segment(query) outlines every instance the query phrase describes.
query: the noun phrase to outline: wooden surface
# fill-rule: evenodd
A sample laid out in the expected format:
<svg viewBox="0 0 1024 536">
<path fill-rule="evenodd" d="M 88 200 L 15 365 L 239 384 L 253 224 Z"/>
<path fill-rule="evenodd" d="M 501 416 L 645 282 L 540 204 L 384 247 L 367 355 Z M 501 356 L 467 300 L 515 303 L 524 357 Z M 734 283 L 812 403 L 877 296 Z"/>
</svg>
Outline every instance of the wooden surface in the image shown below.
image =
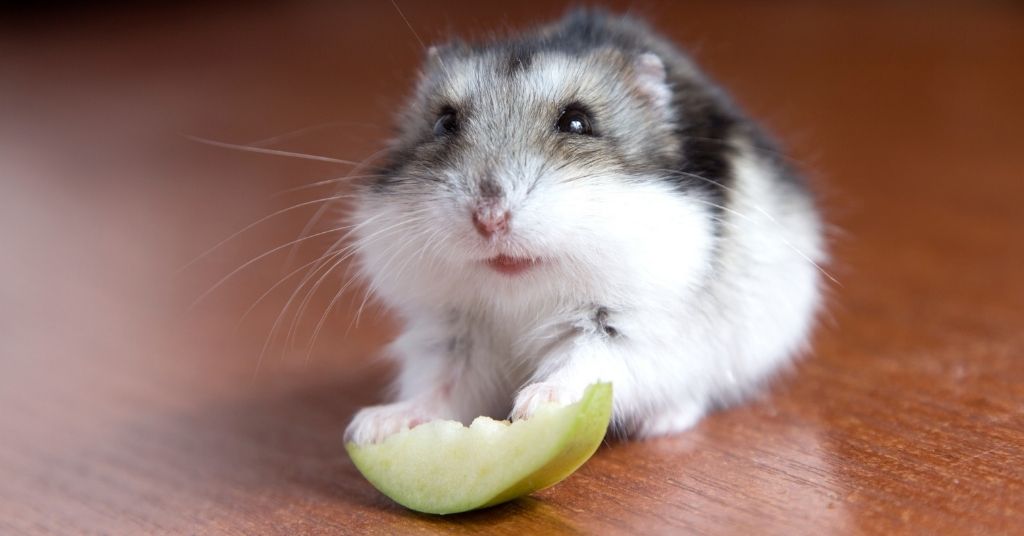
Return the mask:
<svg viewBox="0 0 1024 536">
<path fill-rule="evenodd" d="M 378 401 L 388 372 L 372 358 L 394 330 L 385 313 L 371 305 L 356 324 L 361 288 L 344 294 L 313 345 L 312 332 L 343 276 L 327 278 L 311 301 L 290 347 L 279 336 L 259 359 L 268 333 L 286 334 L 289 325 L 271 326 L 298 280 L 282 283 L 238 325 L 248 306 L 288 272 L 285 250 L 251 264 L 190 310 L 188 304 L 250 258 L 295 238 L 317 207 L 311 205 L 274 217 L 180 272 L 181 266 L 238 229 L 282 208 L 331 194 L 329 187 L 275 193 L 346 173 L 347 166 L 236 152 L 190 142 L 182 133 L 247 144 L 314 125 L 271 146 L 361 161 L 382 146 L 394 105 L 408 89 L 420 46 L 389 3 L 266 3 L 212 9 L 182 5 L 137 12 L 87 10 L 0 14 L 0 381 L 0 534 L 280 533 L 413 533 L 1010 534 L 1024 531 L 1024 12 L 1012 3 L 739 3 L 640 4 L 665 32 L 696 50 L 701 61 L 786 142 L 789 154 L 820 184 L 833 225 L 836 285 L 812 354 L 757 401 L 711 416 L 688 434 L 646 442 L 608 445 L 574 476 L 555 488 L 493 510 L 445 518 L 416 515 L 393 505 L 359 477 L 341 449 L 340 434 L 355 408 Z M 536 1 L 505 6 L 408 1 L 399 3 L 424 40 L 554 16 L 563 8 Z M 313 259 L 324 243 L 311 240 L 292 259 L 293 268 Z"/>
</svg>

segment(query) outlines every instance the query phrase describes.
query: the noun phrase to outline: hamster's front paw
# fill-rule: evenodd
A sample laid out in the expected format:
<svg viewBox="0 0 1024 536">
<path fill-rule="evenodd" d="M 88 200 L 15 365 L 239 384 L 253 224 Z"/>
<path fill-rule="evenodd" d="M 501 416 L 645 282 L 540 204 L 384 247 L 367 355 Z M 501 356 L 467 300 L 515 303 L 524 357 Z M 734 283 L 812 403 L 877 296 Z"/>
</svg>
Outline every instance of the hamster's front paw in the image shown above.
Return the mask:
<svg viewBox="0 0 1024 536">
<path fill-rule="evenodd" d="M 567 405 L 578 401 L 582 393 L 577 393 L 569 387 L 549 382 L 536 382 L 521 389 L 516 398 L 511 415 L 512 420 L 526 419 L 532 416 L 540 406 L 550 403 L 561 405 Z"/>
<path fill-rule="evenodd" d="M 393 434 L 416 426 L 439 417 L 424 409 L 422 405 L 407 401 L 394 403 L 368 407 L 361 410 L 355 415 L 346 430 L 344 438 L 346 443 L 353 442 L 360 444 L 376 443 Z"/>
</svg>

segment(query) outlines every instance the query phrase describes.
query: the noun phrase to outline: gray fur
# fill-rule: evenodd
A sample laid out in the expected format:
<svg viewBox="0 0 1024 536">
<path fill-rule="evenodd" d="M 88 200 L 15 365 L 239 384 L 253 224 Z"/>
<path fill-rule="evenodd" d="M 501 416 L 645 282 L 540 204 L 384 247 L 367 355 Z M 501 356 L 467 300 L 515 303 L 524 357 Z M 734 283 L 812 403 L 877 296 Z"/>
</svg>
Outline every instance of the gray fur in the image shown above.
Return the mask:
<svg viewBox="0 0 1024 536">
<path fill-rule="evenodd" d="M 391 350 L 402 364 L 396 403 L 360 411 L 348 432 L 355 441 L 373 441 L 425 417 L 470 419 L 477 415 L 527 417 L 544 402 L 572 402 L 594 380 L 614 381 L 616 430 L 641 437 L 672 433 L 692 425 L 711 407 L 740 399 L 789 362 L 805 343 L 820 301 L 820 262 L 826 258 L 817 209 L 802 180 L 778 159 L 769 141 L 682 52 L 635 19 L 579 9 L 558 22 L 517 36 L 475 44 L 455 42 L 431 51 L 414 92 L 400 116 L 385 175 L 364 187 L 355 213 L 361 268 L 378 295 L 402 316 L 407 328 Z M 593 134 L 559 132 L 558 119 L 569 108 L 587 113 Z M 481 207 L 510 216 L 501 233 L 477 233 Z M 435 130 L 439 117 L 455 112 L 458 128 Z M 512 274 L 502 270 L 509 258 L 529 267 Z"/>
</svg>

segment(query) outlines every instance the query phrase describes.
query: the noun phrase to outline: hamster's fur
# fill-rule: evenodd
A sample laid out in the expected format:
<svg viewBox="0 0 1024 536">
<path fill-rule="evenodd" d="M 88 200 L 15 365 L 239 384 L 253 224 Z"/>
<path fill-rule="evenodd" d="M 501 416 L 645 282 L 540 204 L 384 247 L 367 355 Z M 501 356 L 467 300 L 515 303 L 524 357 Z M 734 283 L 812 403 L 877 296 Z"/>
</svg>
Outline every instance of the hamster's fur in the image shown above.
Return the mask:
<svg viewBox="0 0 1024 536">
<path fill-rule="evenodd" d="M 771 143 L 683 53 L 635 19 L 582 9 L 553 24 L 514 37 L 478 44 L 453 43 L 430 50 L 415 93 L 401 114 L 385 174 L 361 186 L 352 216 L 360 269 L 375 295 L 399 314 L 406 327 L 389 352 L 400 363 L 395 403 L 363 409 L 355 416 L 345 435 L 354 442 L 374 442 L 393 432 L 437 417 L 468 421 L 479 415 L 526 418 L 543 402 L 574 402 L 588 384 L 601 380 L 614 382 L 613 434 L 644 438 L 681 431 L 693 425 L 711 408 L 740 399 L 794 358 L 805 344 L 822 297 L 818 264 L 826 258 L 820 218 L 803 180 L 780 159 Z"/>
</svg>

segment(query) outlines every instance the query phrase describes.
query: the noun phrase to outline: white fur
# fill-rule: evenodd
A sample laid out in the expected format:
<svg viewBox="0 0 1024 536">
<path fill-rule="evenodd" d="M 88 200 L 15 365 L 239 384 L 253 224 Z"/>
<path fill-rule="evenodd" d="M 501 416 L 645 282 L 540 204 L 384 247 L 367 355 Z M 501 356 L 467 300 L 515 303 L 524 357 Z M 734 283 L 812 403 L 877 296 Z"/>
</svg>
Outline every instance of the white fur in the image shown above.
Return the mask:
<svg viewBox="0 0 1024 536">
<path fill-rule="evenodd" d="M 589 384 L 603 379 L 614 383 L 614 427 L 622 433 L 642 437 L 673 433 L 694 425 L 712 406 L 737 400 L 793 358 L 805 341 L 819 303 L 819 263 L 825 258 L 817 215 L 807 194 L 774 176 L 775 169 L 747 148 L 733 158 L 733 179 L 726 206 L 718 210 L 697 193 L 686 194 L 670 181 L 655 177 L 623 176 L 570 166 L 551 166 L 543 149 L 530 146 L 530 135 L 509 134 L 551 128 L 543 119 L 530 123 L 550 103 L 581 95 L 628 119 L 602 125 L 625 141 L 638 134 L 630 129 L 659 122 L 625 100 L 600 97 L 630 93 L 621 76 L 556 55 L 538 57 L 530 69 L 501 89 L 481 81 L 479 73 L 495 72 L 479 57 L 447 65 L 446 91 L 473 95 L 481 105 L 504 113 L 480 114 L 466 123 L 504 194 L 498 202 L 512 215 L 508 237 L 486 240 L 475 231 L 470 216 L 475 202 L 471 168 L 445 171 L 444 186 L 425 186 L 415 194 L 365 191 L 353 215 L 361 270 L 373 292 L 403 318 L 406 330 L 389 349 L 400 365 L 396 403 L 364 410 L 356 415 L 346 434 L 351 441 L 368 442 L 428 418 L 456 418 L 467 422 L 478 415 L 526 417 L 543 401 L 572 402 Z M 664 67 L 656 56 L 644 55 L 636 66 L 641 94 L 663 108 L 667 106 Z M 490 268 L 485 261 L 500 254 L 540 259 L 527 272 L 509 277 Z M 502 102 L 502 96 L 518 95 L 522 103 Z M 599 310 L 607 314 L 605 326 L 598 318 Z"/>
<path fill-rule="evenodd" d="M 716 255 L 712 250 L 710 207 L 701 200 L 671 191 L 667 182 L 630 183 L 613 176 L 592 178 L 587 183 L 546 180 L 527 196 L 523 187 L 511 188 L 509 205 L 514 214 L 512 238 L 503 246 L 488 244 L 475 234 L 457 199 L 420 206 L 425 221 L 400 225 L 406 216 L 399 207 L 385 202 L 365 202 L 355 218 L 369 222 L 358 237 L 363 271 L 379 295 L 407 320 L 407 330 L 390 349 L 402 366 L 397 388 L 399 401 L 419 400 L 408 421 L 421 420 L 426 409 L 435 417 L 469 420 L 478 414 L 528 416 L 540 401 L 572 402 L 592 382 L 609 379 L 614 386 L 616 428 L 637 436 L 662 435 L 694 425 L 710 406 L 739 398 L 791 358 L 804 343 L 819 300 L 818 262 L 824 258 L 817 219 L 807 198 L 787 194 L 750 153 L 735 162 L 736 177 L 731 206 L 721 213 L 724 235 Z M 396 428 L 393 411 L 372 408 L 358 414 L 348 432 L 355 441 L 374 441 Z M 503 250 L 539 256 L 542 264 L 516 277 L 494 272 L 481 261 Z M 607 307 L 615 338 L 596 328 L 592 317 L 597 306 Z"/>
</svg>

